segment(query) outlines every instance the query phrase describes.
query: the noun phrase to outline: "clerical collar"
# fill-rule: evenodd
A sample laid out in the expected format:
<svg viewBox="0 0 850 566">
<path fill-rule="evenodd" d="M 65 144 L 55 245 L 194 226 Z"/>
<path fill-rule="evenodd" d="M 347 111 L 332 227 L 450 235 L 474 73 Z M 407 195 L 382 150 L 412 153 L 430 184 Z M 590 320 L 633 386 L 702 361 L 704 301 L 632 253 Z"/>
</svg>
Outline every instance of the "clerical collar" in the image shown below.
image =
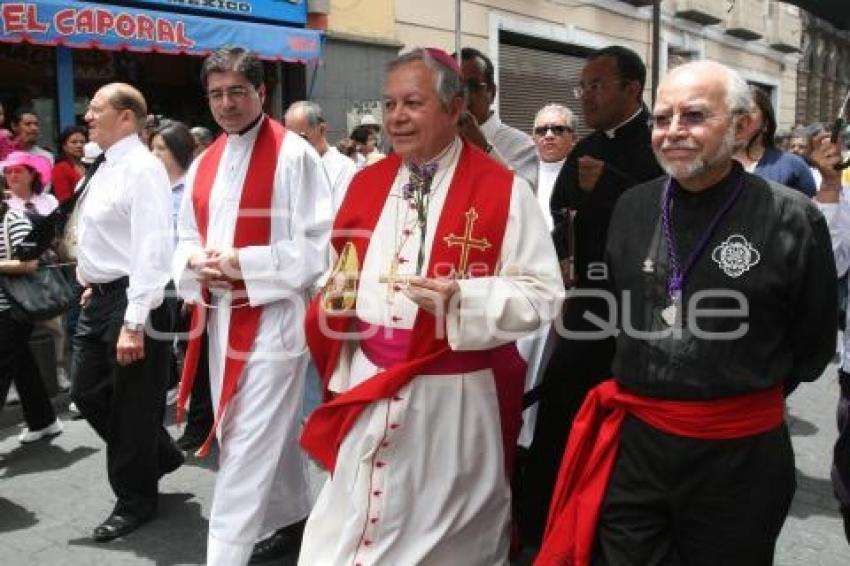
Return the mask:
<svg viewBox="0 0 850 566">
<path fill-rule="evenodd" d="M 261 121 L 265 114 L 261 112 L 253 121 L 244 128 L 238 132 L 234 134 L 230 134 L 230 136 L 243 136 L 255 127 Z"/>
<path fill-rule="evenodd" d="M 612 139 L 616 137 L 616 134 L 618 130 L 626 125 L 636 118 L 643 110 L 643 106 L 639 104 L 637 111 L 624 121 L 614 127 L 610 129 L 604 130 L 604 132 L 607 137 Z"/>
</svg>

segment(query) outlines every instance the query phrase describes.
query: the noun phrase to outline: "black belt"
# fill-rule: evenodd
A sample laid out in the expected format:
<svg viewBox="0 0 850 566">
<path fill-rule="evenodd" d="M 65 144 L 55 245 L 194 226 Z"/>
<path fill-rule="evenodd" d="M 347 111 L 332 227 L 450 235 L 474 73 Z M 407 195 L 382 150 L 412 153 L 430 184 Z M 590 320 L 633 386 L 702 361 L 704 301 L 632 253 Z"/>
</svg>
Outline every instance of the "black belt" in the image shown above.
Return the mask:
<svg viewBox="0 0 850 566">
<path fill-rule="evenodd" d="M 129 284 L 129 276 L 125 276 L 106 283 L 90 283 L 89 286 L 94 294 L 99 295 L 106 295 L 118 291 L 126 289 Z"/>
</svg>

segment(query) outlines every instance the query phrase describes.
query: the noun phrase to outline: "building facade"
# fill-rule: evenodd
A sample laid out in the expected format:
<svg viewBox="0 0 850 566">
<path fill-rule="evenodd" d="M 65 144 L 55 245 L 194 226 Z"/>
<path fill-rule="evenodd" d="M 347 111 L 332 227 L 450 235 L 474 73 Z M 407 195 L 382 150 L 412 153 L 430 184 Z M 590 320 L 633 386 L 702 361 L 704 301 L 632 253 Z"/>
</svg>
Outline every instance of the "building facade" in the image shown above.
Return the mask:
<svg viewBox="0 0 850 566">
<path fill-rule="evenodd" d="M 807 125 L 817 123 L 828 124 L 835 119 L 845 96 L 850 88 L 850 32 L 839 30 L 823 20 L 804 14 L 803 27 L 802 54 L 799 61 L 797 79 L 796 124 Z"/>
<path fill-rule="evenodd" d="M 462 0 L 461 5 L 461 43 L 487 52 L 494 62 L 499 90 L 498 109 L 504 122 L 530 132 L 534 113 L 547 102 L 557 102 L 578 110 L 578 101 L 571 94 L 587 55 L 593 50 L 610 44 L 621 44 L 633 49 L 642 56 L 651 72 L 652 48 L 652 2 L 644 0 Z M 685 61 L 702 58 L 718 60 L 735 68 L 751 83 L 768 91 L 775 105 L 780 127 L 790 127 L 796 119 L 797 71 L 802 21 L 798 8 L 769 0 L 664 0 L 662 4 L 659 75 Z M 455 47 L 455 0 L 396 0 L 396 28 L 398 41 L 406 46 L 433 45 L 453 51 Z M 649 79 L 645 100 L 650 103 Z"/>
</svg>

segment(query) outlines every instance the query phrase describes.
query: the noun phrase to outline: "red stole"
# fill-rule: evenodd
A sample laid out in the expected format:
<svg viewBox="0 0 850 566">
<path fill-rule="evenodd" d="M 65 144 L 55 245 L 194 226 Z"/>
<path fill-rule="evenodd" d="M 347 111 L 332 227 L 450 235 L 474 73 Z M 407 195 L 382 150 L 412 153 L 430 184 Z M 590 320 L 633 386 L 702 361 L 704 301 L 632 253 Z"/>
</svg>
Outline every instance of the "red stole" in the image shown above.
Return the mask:
<svg viewBox="0 0 850 566">
<path fill-rule="evenodd" d="M 235 228 L 233 246 L 236 250 L 249 246 L 269 246 L 271 234 L 271 212 L 274 178 L 280 149 L 286 132 L 282 125 L 268 117 L 263 117 L 252 152 L 240 199 L 238 215 Z M 212 428 L 198 452 L 200 456 L 206 455 L 229 402 L 235 393 L 238 382 L 256 337 L 263 308 L 248 306 L 244 283 L 240 281 L 233 287 L 233 304 L 244 303 L 231 311 L 228 333 L 228 349 L 225 359 L 221 395 Z M 209 202 L 212 189 L 227 139 L 223 133 L 209 148 L 199 162 L 192 190 L 192 201 L 202 245 L 205 245 L 209 218 Z M 202 305 L 193 305 L 191 328 L 192 332 L 185 357 L 177 405 L 177 421 L 181 421 L 185 412 L 186 401 L 191 393 L 205 332 L 206 308 Z M 205 291 L 205 301 L 209 297 Z"/>
<path fill-rule="evenodd" d="M 728 398 L 709 401 L 675 401 L 642 397 L 625 391 L 613 380 L 607 380 L 590 391 L 574 421 L 551 502 L 544 540 L 534 566 L 590 566 L 598 516 L 616 457 L 622 423 L 627 414 L 631 414 L 653 427 L 670 434 L 705 440 L 723 440 L 747 437 L 773 430 L 782 424 L 784 403 L 781 387 Z"/>
<path fill-rule="evenodd" d="M 436 273 L 436 267 L 458 266 L 460 249 L 446 245 L 444 238 L 450 234 L 464 234 L 467 213 L 473 207 L 479 216 L 475 226 L 475 238 L 486 237 L 492 245 L 486 250 L 470 249 L 470 265 L 476 265 L 471 277 L 491 276 L 496 273 L 506 226 L 514 175 L 477 149 L 465 142 L 437 226 L 426 273 L 428 277 L 447 276 L 446 272 Z M 415 321 L 405 362 L 392 366 L 323 404 L 313 412 L 305 426 L 301 438 L 302 447 L 328 470 L 333 471 L 340 446 L 364 409 L 377 400 L 390 398 L 409 382 L 450 351 L 447 339 L 437 339 L 435 317 L 420 308 Z M 335 221 L 332 244 L 338 253 L 350 241 L 361 263 L 366 256 L 370 239 L 401 165 L 398 155 L 391 156 L 359 172 L 353 180 Z M 355 331 L 355 307 L 343 314 L 329 313 L 321 306 L 321 293 L 311 303 L 305 322 L 307 342 L 326 390 L 332 374 L 336 368 L 345 338 L 340 334 Z M 512 384 L 517 392 L 500 391 L 500 398 L 521 398 L 524 379 L 524 367 L 514 372 Z M 502 415 L 503 422 L 510 422 L 508 431 L 515 428 L 518 435 L 521 408 L 517 403 L 512 415 Z M 506 446 L 516 442 L 512 440 L 505 439 Z"/>
</svg>

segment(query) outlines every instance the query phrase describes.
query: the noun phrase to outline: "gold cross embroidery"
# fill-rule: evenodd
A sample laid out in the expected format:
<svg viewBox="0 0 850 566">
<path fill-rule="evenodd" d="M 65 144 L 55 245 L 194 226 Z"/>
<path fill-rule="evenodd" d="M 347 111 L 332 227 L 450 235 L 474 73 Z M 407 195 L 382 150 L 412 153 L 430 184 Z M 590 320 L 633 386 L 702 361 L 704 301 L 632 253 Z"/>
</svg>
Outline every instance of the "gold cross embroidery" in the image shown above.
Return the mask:
<svg viewBox="0 0 850 566">
<path fill-rule="evenodd" d="M 468 275 L 467 270 L 470 249 L 485 250 L 491 247 L 491 243 L 486 238 L 474 239 L 472 235 L 473 227 L 475 222 L 479 216 L 475 208 L 471 208 L 465 213 L 466 219 L 465 231 L 463 236 L 458 236 L 454 234 L 449 234 L 443 238 L 448 247 L 455 246 L 461 246 L 458 276 L 462 278 Z"/>
</svg>

